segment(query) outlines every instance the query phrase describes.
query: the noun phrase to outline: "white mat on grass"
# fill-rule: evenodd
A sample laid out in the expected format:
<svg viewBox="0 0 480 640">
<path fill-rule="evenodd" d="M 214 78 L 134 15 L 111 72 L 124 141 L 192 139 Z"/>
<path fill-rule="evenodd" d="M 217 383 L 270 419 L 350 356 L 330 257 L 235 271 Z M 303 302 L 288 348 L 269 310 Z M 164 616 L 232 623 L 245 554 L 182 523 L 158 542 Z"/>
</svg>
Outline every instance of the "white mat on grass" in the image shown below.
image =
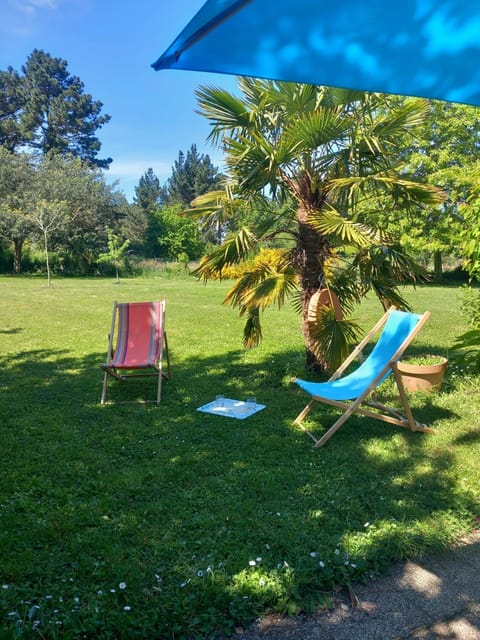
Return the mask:
<svg viewBox="0 0 480 640">
<path fill-rule="evenodd" d="M 245 419 L 265 408 L 266 405 L 255 403 L 255 404 L 228 398 L 223 398 L 222 402 L 220 403 L 216 400 L 199 407 L 197 410 L 203 412 L 239 419 Z"/>
</svg>

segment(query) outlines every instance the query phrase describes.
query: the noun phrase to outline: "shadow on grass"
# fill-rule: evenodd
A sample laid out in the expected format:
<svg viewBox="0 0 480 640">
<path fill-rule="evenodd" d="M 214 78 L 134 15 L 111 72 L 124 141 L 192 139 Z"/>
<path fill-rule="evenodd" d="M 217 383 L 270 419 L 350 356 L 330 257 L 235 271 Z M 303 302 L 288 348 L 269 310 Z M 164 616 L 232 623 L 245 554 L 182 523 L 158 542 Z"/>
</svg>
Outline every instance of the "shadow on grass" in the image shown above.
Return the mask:
<svg viewBox="0 0 480 640">
<path fill-rule="evenodd" d="M 462 445 L 467 445 L 476 444 L 480 442 L 480 428 L 474 427 L 468 431 L 464 434 L 460 436 L 455 439 L 455 444 Z"/>
<path fill-rule="evenodd" d="M 288 612 L 312 608 L 333 584 L 360 578 L 366 571 L 382 571 L 390 562 L 448 543 L 475 510 L 475 501 L 459 480 L 461 473 L 453 447 L 436 445 L 434 436 L 409 432 L 357 416 L 348 421 L 325 448 L 314 450 L 308 438 L 291 423 L 308 398 L 287 381 L 301 369 L 298 352 L 283 352 L 250 364 L 240 350 L 213 357 L 195 357 L 172 362 L 172 379 L 164 382 L 161 406 L 138 403 L 155 397 L 155 379 L 110 382 L 107 407 L 99 404 L 103 375 L 98 366 L 105 354 L 91 354 L 80 360 L 63 351 L 29 351 L 12 358 L 0 358 L 2 465 L 0 496 L 4 523 L 0 536 L 4 580 L 17 586 L 1 596 L 25 598 L 61 589 L 78 592 L 95 607 L 97 595 L 124 580 L 129 586 L 135 627 L 148 633 L 168 634 L 179 624 L 185 633 L 207 632 L 247 620 L 269 607 Z M 218 394 L 241 399 L 253 394 L 267 409 L 242 422 L 195 411 Z M 431 424 L 449 415 L 433 403 L 415 411 L 418 418 Z M 103 625 L 128 637 L 124 619 L 115 617 L 112 605 Z M 311 418 L 325 429 L 338 417 L 337 411 L 320 409 Z M 85 632 L 96 629 L 95 615 L 82 611 Z M 120 611 L 126 602 L 115 597 Z"/>
</svg>

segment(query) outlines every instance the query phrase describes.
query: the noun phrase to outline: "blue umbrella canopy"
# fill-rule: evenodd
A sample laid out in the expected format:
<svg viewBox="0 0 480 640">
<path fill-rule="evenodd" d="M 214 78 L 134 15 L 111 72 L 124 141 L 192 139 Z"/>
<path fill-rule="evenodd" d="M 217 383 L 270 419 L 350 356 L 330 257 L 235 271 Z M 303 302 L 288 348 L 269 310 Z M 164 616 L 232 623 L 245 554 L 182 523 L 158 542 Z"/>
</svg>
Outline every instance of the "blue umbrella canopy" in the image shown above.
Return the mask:
<svg viewBox="0 0 480 640">
<path fill-rule="evenodd" d="M 383 0 L 344 0 L 336 2 L 329 0 L 208 0 L 153 66 L 156 70 L 168 68 L 222 73 L 430 98 L 480 105 L 480 0 L 400 0 L 394 3 Z"/>
</svg>

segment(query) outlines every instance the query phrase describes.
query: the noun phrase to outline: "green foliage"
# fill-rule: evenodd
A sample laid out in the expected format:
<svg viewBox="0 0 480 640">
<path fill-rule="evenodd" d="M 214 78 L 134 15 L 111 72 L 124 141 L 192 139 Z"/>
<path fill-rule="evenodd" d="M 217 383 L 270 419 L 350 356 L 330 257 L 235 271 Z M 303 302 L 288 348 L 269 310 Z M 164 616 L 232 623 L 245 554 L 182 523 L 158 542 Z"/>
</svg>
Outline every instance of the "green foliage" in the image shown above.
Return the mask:
<svg viewBox="0 0 480 640">
<path fill-rule="evenodd" d="M 242 261 L 236 261 L 230 265 L 230 263 L 222 267 L 221 272 L 213 269 L 208 279 L 215 280 L 235 280 L 241 278 L 247 271 L 256 270 L 267 264 L 273 270 L 278 270 L 285 261 L 285 250 L 278 248 L 261 248 L 256 255 L 250 257 L 247 250 L 247 257 Z M 201 264 L 206 260 L 203 257 Z"/>
<path fill-rule="evenodd" d="M 60 265 L 77 273 L 92 272 L 98 254 L 105 251 L 107 243 L 106 227 L 119 229 L 135 241 L 141 241 L 146 225 L 137 214 L 134 225 L 129 211 L 136 212 L 136 208 L 129 208 L 124 196 L 115 190 L 113 186 L 106 184 L 103 174 L 78 158 L 61 156 L 57 154 L 48 154 L 38 158 L 21 153 L 13 154 L 0 147 L 0 236 L 12 243 L 14 251 L 14 270 L 18 273 L 21 268 L 23 249 L 40 241 L 43 248 L 46 239 L 50 248 L 57 251 Z"/>
<path fill-rule="evenodd" d="M 480 290 L 469 286 L 463 286 L 460 290 L 460 302 L 463 315 L 467 323 L 474 328 L 480 329 Z"/>
<path fill-rule="evenodd" d="M 395 208 L 402 213 L 441 203 L 444 198 L 438 189 L 410 178 L 401 159 L 400 146 L 406 147 L 415 129 L 427 114 L 427 102 L 381 95 L 243 78 L 239 80 L 240 97 L 212 87 L 201 87 L 197 92 L 200 111 L 212 125 L 211 138 L 224 150 L 228 179 L 223 199 L 216 191 L 193 202 L 199 217 L 219 216 L 231 231 L 220 246 L 203 259 L 196 273 L 207 280 L 266 245 L 284 248 L 289 261 L 288 284 L 285 288 L 286 267 L 276 272 L 241 276 L 237 287 L 227 299 L 246 317 L 245 340 L 246 345 L 257 345 L 261 334 L 260 313 L 270 303 L 280 303 L 300 290 L 301 310 L 305 324 L 309 300 L 318 288 L 327 285 L 339 295 L 342 305 L 349 309 L 370 291 L 374 291 L 384 306 L 407 306 L 397 288 L 406 282 L 418 282 L 426 275 L 402 250 L 396 238 L 386 233 L 374 215 L 375 208 Z M 316 337 L 323 331 L 312 332 L 304 326 L 307 356 L 317 368 L 323 366 Z M 328 279 L 326 266 L 336 260 L 335 282 Z M 243 215 L 246 208 L 261 214 Z M 331 345 L 341 344 L 338 339 L 332 339 Z"/>
<path fill-rule="evenodd" d="M 43 240 L 44 248 L 48 287 L 51 283 L 51 274 L 49 258 L 49 239 L 52 232 L 57 231 L 67 226 L 67 222 L 69 218 L 69 207 L 67 202 L 63 200 L 55 200 L 37 199 L 31 206 L 31 212 L 30 217 L 35 225 L 39 228 L 43 236 Z"/>
<path fill-rule="evenodd" d="M 99 263 L 105 263 L 113 265 L 115 267 L 116 277 L 116 283 L 119 284 L 119 269 L 126 260 L 126 253 L 131 241 L 127 239 L 122 242 L 122 239 L 117 235 L 111 229 L 107 229 L 108 243 L 108 252 L 99 255 L 98 260 Z"/>
<path fill-rule="evenodd" d="M 453 346 L 453 356 L 459 366 L 467 367 L 470 370 L 480 372 L 480 290 L 465 286 L 461 290 L 460 294 L 461 308 L 464 317 L 471 329 L 459 335 Z"/>
<path fill-rule="evenodd" d="M 2 521 L 0 532 L 0 633 L 1 637 L 88 638 L 210 638 L 229 633 L 271 610 L 291 615 L 323 605 L 333 589 L 387 569 L 395 561 L 445 547 L 469 531 L 478 513 L 478 406 L 473 400 L 480 379 L 451 375 L 443 391 L 430 400 L 412 399 L 414 414 L 437 429 L 437 436 L 415 433 L 362 417 L 351 418 L 324 450 L 313 449 L 307 437 L 291 424 L 308 398 L 289 382 L 292 375 L 303 372 L 303 344 L 298 332 L 298 316 L 287 306 L 265 315 L 264 323 L 271 338 L 254 351 L 242 351 L 238 337 L 240 323 L 229 307 L 220 304 L 231 283 L 216 282 L 203 286 L 190 278 L 144 278 L 124 280 L 113 292 L 110 279 L 62 279 L 50 290 L 35 278 L 1 277 L 0 286 L 3 304 L 0 322 L 0 364 L 2 368 L 0 403 L 0 498 Z M 166 296 L 168 333 L 174 377 L 165 383 L 161 406 L 141 402 L 156 395 L 153 379 L 113 382 L 109 389 L 110 406 L 99 405 L 103 372 L 97 366 L 105 357 L 113 300 L 121 292 L 122 300 L 139 301 Z M 445 351 L 466 325 L 457 311 L 455 288 L 423 287 L 416 291 L 409 287 L 403 292 L 412 308 L 433 310 L 432 319 L 415 343 L 417 352 Z M 267 408 L 243 422 L 195 411 L 219 392 L 240 400 L 253 394 Z M 309 427 L 321 432 L 339 415 L 332 408 L 319 408 L 310 415 Z M 372 296 L 362 304 L 359 321 L 364 329 L 372 327 L 382 310 Z M 213 327 L 222 327 L 221 338 L 212 340 Z"/>
<path fill-rule="evenodd" d="M 360 332 L 360 328 L 357 322 L 351 319 L 337 319 L 335 315 L 335 310 L 330 307 L 324 307 L 317 310 L 317 316 L 312 325 L 311 331 L 314 342 L 317 357 L 325 360 L 328 365 L 328 370 L 331 372 L 335 371 L 344 361 L 348 356 L 352 350 L 352 345 L 358 342 L 358 337 Z"/>
<path fill-rule="evenodd" d="M 436 365 L 440 364 L 445 361 L 445 357 L 437 355 L 429 354 L 423 354 L 416 356 L 409 356 L 402 358 L 402 362 L 406 364 L 412 365 L 429 366 Z"/>
<path fill-rule="evenodd" d="M 12 151 L 22 148 L 39 151 L 43 154 L 52 152 L 64 155 L 73 155 L 95 166 L 106 167 L 110 164 L 111 158 L 101 160 L 96 157 L 102 145 L 94 133 L 111 119 L 109 115 L 101 115 L 102 103 L 92 99 L 91 95 L 85 93 L 83 84 L 79 78 L 69 74 L 66 61 L 59 58 L 54 58 L 44 51 L 35 49 L 30 55 L 22 69 L 22 75 L 10 68 L 5 72 L 0 72 L 0 113 L 2 113 L 0 133 L 0 145 L 4 144 Z"/>
<path fill-rule="evenodd" d="M 412 143 L 400 149 L 410 171 L 420 180 L 426 180 L 442 189 L 446 197 L 445 202 L 438 206 L 419 209 L 410 215 L 396 208 L 387 207 L 375 214 L 383 228 L 395 233 L 401 240 L 402 245 L 415 255 L 420 256 L 426 260 L 436 257 L 437 278 L 442 276 L 442 256 L 450 255 L 456 257 L 461 255 L 459 240 L 465 228 L 465 223 L 462 218 L 461 207 L 468 197 L 477 180 L 478 172 L 478 151 L 480 119 L 477 109 L 469 106 L 439 101 L 429 101 L 428 118 L 416 130 Z"/>
<path fill-rule="evenodd" d="M 163 203 L 166 198 L 165 188 L 160 187 L 160 181 L 151 168 L 149 168 L 140 179 L 138 186 L 135 187 L 135 197 L 134 202 L 145 212 L 150 212 L 154 211 Z"/>
<path fill-rule="evenodd" d="M 19 73 L 10 67 L 5 71 L 0 71 L 0 146 L 12 152 L 24 142 L 24 137 L 18 123 L 18 119 L 24 103 L 22 93 L 23 83 Z"/>
<path fill-rule="evenodd" d="M 167 195 L 166 199 L 169 204 L 181 204 L 184 206 L 190 206 L 191 202 L 197 197 L 209 191 L 214 190 L 220 186 L 221 178 L 217 168 L 212 165 L 209 154 L 199 154 L 195 144 L 192 144 L 186 155 L 180 151 L 172 169 L 172 174 L 166 185 L 166 191 Z"/>
<path fill-rule="evenodd" d="M 179 254 L 186 253 L 190 259 L 196 259 L 201 256 L 204 244 L 201 239 L 198 226 L 195 221 L 186 218 L 180 215 L 181 205 L 164 206 L 164 207 L 148 215 L 149 225 L 148 234 L 150 238 L 151 257 L 157 257 L 166 260 L 176 260 Z"/>
<path fill-rule="evenodd" d="M 30 160 L 25 154 L 15 155 L 0 145 L 0 237 L 13 244 L 14 254 L 14 272 L 19 273 L 21 269 L 22 252 L 25 242 L 31 237 L 33 226 L 32 222 L 28 217 L 30 188 L 33 177 L 33 168 Z"/>
<path fill-rule="evenodd" d="M 464 317 L 472 329 L 459 336 L 453 347 L 455 356 L 460 365 L 465 366 L 474 371 L 480 371 L 480 291 L 471 287 L 464 287 L 461 292 L 461 305 Z M 464 252 L 464 265 L 471 279 L 480 281 L 480 202 L 477 185 L 468 202 L 461 209 L 464 220 L 464 227 L 461 234 L 462 247 Z"/>
<path fill-rule="evenodd" d="M 462 232 L 460 235 L 464 256 L 464 267 L 469 274 L 471 279 L 475 279 L 480 282 L 480 199 L 478 187 L 469 199 L 468 203 L 461 208 L 464 224 Z"/>
<path fill-rule="evenodd" d="M 181 260 L 173 262 L 166 262 L 154 259 L 131 259 L 130 264 L 131 273 L 136 276 L 149 279 L 151 278 L 182 279 L 190 279 L 189 263 L 183 257 Z M 183 256 L 180 254 L 179 258 Z"/>
<path fill-rule="evenodd" d="M 130 244 L 132 253 L 143 254 L 147 236 L 148 226 L 148 216 L 143 209 L 135 205 L 129 205 L 124 201 L 118 203 L 117 215 L 115 217 L 118 222 L 119 233 L 130 241 Z"/>
</svg>

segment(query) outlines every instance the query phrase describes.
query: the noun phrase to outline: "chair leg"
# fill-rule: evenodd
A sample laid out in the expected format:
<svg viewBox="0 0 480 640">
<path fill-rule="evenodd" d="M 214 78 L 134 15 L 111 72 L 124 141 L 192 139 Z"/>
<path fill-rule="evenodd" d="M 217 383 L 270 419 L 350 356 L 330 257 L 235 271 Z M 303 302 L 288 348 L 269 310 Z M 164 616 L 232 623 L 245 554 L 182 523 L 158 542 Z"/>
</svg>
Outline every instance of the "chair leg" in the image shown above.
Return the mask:
<svg viewBox="0 0 480 640">
<path fill-rule="evenodd" d="M 111 362 L 113 354 L 113 339 L 114 335 L 116 318 L 117 314 L 117 301 L 114 301 L 113 308 L 112 317 L 110 331 L 108 335 L 108 345 L 106 361 L 107 367 Z M 107 389 L 108 379 L 108 374 L 106 370 L 105 371 L 102 391 L 101 398 L 101 404 L 103 405 L 105 402 Z"/>
<path fill-rule="evenodd" d="M 392 369 L 399 393 L 401 402 L 410 428 L 413 432 L 417 430 L 417 422 L 414 418 L 411 410 L 406 392 L 402 380 L 395 362 Z"/>
<path fill-rule="evenodd" d="M 101 404 L 103 405 L 105 403 L 106 395 L 108 380 L 108 375 L 105 371 L 103 384 L 101 398 Z"/>
<path fill-rule="evenodd" d="M 352 407 L 355 405 L 351 405 L 342 415 L 322 437 L 318 439 L 315 445 L 315 448 L 323 446 L 343 425 L 346 421 L 355 411 Z"/>
<path fill-rule="evenodd" d="M 169 351 L 168 346 L 167 334 L 168 333 L 164 332 L 164 343 L 165 347 L 164 351 L 166 356 L 167 364 L 167 371 L 166 376 L 169 380 L 171 377 L 171 368 Z"/>
<path fill-rule="evenodd" d="M 303 426 L 302 421 L 308 414 L 316 401 L 313 398 L 300 413 L 295 420 L 293 424 L 298 426 L 312 439 L 315 444 L 315 447 L 318 441 L 316 437 L 307 429 Z"/>
<path fill-rule="evenodd" d="M 294 421 L 293 425 L 298 425 L 300 426 L 303 420 L 308 414 L 312 408 L 316 401 L 315 400 L 311 400 L 300 413 Z"/>
<path fill-rule="evenodd" d="M 163 375 L 162 371 L 162 367 L 160 367 L 159 370 L 158 376 L 157 395 L 157 405 L 159 405 L 161 400 L 161 395 L 162 379 Z"/>
</svg>

